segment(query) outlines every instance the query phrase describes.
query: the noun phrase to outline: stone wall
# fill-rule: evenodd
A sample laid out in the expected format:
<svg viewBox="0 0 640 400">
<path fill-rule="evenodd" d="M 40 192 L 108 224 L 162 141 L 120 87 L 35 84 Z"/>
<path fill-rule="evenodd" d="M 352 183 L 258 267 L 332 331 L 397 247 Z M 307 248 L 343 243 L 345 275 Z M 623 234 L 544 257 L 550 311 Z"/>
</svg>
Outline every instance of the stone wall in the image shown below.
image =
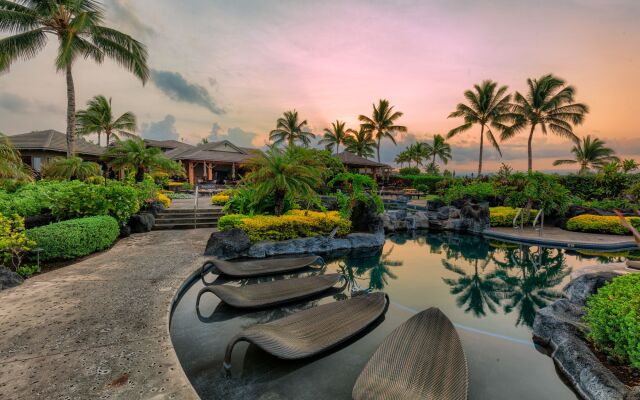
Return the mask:
<svg viewBox="0 0 640 400">
<path fill-rule="evenodd" d="M 385 231 L 391 232 L 420 229 L 424 229 L 445 230 L 463 232 L 464 231 L 479 233 L 486 229 L 490 226 L 489 209 L 488 204 L 479 204 L 471 202 L 465 202 L 460 209 L 452 206 L 442 206 L 435 209 L 412 207 L 399 208 L 394 210 L 386 210 L 382 218 Z"/>
</svg>

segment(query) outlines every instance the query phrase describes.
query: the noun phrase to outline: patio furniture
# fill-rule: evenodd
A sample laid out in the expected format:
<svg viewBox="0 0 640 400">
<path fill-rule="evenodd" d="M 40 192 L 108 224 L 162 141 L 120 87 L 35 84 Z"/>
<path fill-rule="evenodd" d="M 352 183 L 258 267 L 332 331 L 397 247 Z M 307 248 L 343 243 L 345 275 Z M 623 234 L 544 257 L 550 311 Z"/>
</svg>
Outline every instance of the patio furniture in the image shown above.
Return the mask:
<svg viewBox="0 0 640 400">
<path fill-rule="evenodd" d="M 329 350 L 348 340 L 364 330 L 386 312 L 389 300 L 385 293 L 379 292 L 370 294 L 362 295 L 346 300 L 334 302 L 298 312 L 290 316 L 267 323 L 250 326 L 231 339 L 227 346 L 224 362 L 224 369 L 231 369 L 231 357 L 234 346 L 241 341 L 246 341 L 256 345 L 265 351 L 279 358 L 290 360 L 310 357 Z"/>
<path fill-rule="evenodd" d="M 199 305 L 201 296 L 205 293 L 209 292 L 215 294 L 222 301 L 231 306 L 239 308 L 256 308 L 273 306 L 312 296 L 332 288 L 336 284 L 342 279 L 344 283 L 340 289 L 341 291 L 346 285 L 346 279 L 339 274 L 330 274 L 280 280 L 264 283 L 241 286 L 218 285 L 208 286 L 204 288 L 199 292 L 196 303 L 197 308 Z"/>
<path fill-rule="evenodd" d="M 437 308 L 430 308 L 417 314 L 393 331 L 381 344 L 363 369 L 355 384 L 352 394 L 353 400 L 370 399 L 418 399 L 441 400 L 467 400 L 468 378 L 466 358 L 458 335 L 451 321 Z"/>
<path fill-rule="evenodd" d="M 209 268 L 214 267 L 219 273 L 236 278 L 244 278 L 276 274 L 288 272 L 304 268 L 317 263 L 324 267 L 325 263 L 322 257 L 315 255 L 309 255 L 300 257 L 271 257 L 260 259 L 240 261 L 225 261 L 217 259 L 213 259 L 205 262 L 202 267 L 201 274 L 204 283 L 209 284 L 204 281 L 204 275 Z"/>
</svg>

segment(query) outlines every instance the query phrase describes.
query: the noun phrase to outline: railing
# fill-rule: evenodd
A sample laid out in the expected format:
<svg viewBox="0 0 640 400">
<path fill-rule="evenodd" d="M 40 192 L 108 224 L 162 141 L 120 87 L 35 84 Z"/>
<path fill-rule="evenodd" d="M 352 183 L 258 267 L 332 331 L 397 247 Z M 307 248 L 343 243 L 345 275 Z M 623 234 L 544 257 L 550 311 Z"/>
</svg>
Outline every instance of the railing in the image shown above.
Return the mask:
<svg viewBox="0 0 640 400">
<path fill-rule="evenodd" d="M 542 236 L 543 231 L 544 227 L 544 212 L 541 208 L 537 214 L 534 220 L 533 224 L 533 228 L 537 231 L 539 236 Z M 536 226 L 540 221 L 540 225 L 537 229 Z"/>
<path fill-rule="evenodd" d="M 517 213 L 513 220 L 513 228 L 516 229 L 523 229 L 524 221 L 524 219 L 523 208 L 520 208 Z M 519 217 L 520 219 L 520 226 L 518 226 L 517 221 Z"/>
<path fill-rule="evenodd" d="M 194 198 L 194 229 L 198 228 L 197 227 L 197 216 L 198 210 L 199 190 L 199 185 L 196 185 L 195 187 Z"/>
</svg>

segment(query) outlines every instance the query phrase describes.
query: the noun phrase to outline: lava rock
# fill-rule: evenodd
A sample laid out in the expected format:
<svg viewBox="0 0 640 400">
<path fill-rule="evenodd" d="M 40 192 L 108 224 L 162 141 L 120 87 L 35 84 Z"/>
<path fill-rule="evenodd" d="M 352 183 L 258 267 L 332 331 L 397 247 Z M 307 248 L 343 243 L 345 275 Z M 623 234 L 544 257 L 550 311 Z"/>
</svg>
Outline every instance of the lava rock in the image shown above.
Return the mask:
<svg viewBox="0 0 640 400">
<path fill-rule="evenodd" d="M 155 218 L 153 214 L 149 213 L 141 213 L 132 216 L 129 221 L 129 225 L 131 229 L 131 233 L 139 233 L 150 232 L 155 224 Z"/>
<path fill-rule="evenodd" d="M 430 211 L 436 211 L 442 207 L 446 206 L 445 205 L 445 204 L 442 200 L 438 199 L 434 200 L 428 200 L 427 203 L 427 210 Z"/>
<path fill-rule="evenodd" d="M 357 232 L 365 232 L 374 233 L 379 219 L 376 205 L 369 196 L 369 201 L 357 201 L 352 210 L 351 218 L 352 226 L 352 231 Z"/>
<path fill-rule="evenodd" d="M 469 232 L 479 233 L 490 227 L 490 220 L 489 203 L 476 204 L 478 203 L 467 202 L 460 210 L 460 217 L 462 220 L 462 224 Z"/>
<path fill-rule="evenodd" d="M 129 237 L 131 233 L 131 227 L 128 225 L 122 225 L 120 228 L 120 237 L 123 238 Z"/>
<path fill-rule="evenodd" d="M 13 271 L 5 267 L 0 267 L 0 290 L 8 289 L 19 285 L 23 283 L 24 279 L 20 275 Z"/>
<path fill-rule="evenodd" d="M 156 201 L 148 205 L 147 209 L 146 211 L 150 213 L 154 216 L 154 218 L 158 216 L 165 208 L 164 204 L 160 202 Z"/>
<path fill-rule="evenodd" d="M 590 273 L 582 275 L 568 283 L 564 289 L 565 295 L 569 300 L 577 304 L 584 306 L 588 297 L 596 293 L 598 289 L 602 287 L 620 274 L 613 272 L 597 272 L 595 273 Z"/>
<path fill-rule="evenodd" d="M 207 243 L 205 250 L 204 255 L 213 256 L 222 259 L 237 258 L 250 249 L 251 245 L 248 235 L 242 230 L 238 228 L 234 228 L 225 231 L 212 233 Z"/>
</svg>

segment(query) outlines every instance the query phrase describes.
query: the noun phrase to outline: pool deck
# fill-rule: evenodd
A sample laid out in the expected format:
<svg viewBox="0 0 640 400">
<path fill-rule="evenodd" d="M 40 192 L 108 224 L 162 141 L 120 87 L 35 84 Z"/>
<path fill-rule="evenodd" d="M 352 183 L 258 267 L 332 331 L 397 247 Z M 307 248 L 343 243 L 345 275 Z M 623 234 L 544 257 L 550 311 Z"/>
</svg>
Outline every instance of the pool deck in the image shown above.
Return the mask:
<svg viewBox="0 0 640 400">
<path fill-rule="evenodd" d="M 530 228 L 522 230 L 518 230 L 508 227 L 494 227 L 484 231 L 483 234 L 486 238 L 503 240 L 510 242 L 531 244 L 570 249 L 580 249 L 607 250 L 611 251 L 637 249 L 637 245 L 631 237 L 627 236 L 608 235 L 566 231 L 555 227 L 545 227 L 541 236 L 537 231 Z"/>
<path fill-rule="evenodd" d="M 203 249 L 212 229 L 157 231 L 132 236 L 118 242 L 112 249 L 69 266 L 40 275 L 28 280 L 21 286 L 0 292 L 0 399 L 82 399 L 93 398 L 195 399 L 199 398 L 182 370 L 173 348 L 169 333 L 169 315 L 174 296 L 184 282 L 203 262 Z"/>
</svg>

